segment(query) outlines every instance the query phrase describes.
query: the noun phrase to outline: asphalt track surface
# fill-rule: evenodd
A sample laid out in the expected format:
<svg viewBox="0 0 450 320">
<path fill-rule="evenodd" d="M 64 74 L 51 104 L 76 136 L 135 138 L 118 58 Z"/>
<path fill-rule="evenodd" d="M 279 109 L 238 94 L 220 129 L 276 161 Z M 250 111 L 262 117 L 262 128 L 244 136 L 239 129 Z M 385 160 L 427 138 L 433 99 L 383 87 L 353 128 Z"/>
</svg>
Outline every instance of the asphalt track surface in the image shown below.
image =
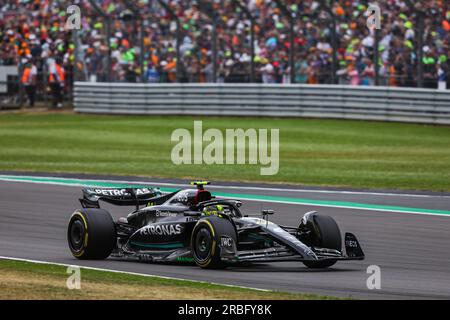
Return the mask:
<svg viewBox="0 0 450 320">
<path fill-rule="evenodd" d="M 80 187 L 0 181 L 0 256 L 5 256 L 157 275 L 291 292 L 300 292 L 367 299 L 450 299 L 450 216 L 428 215 L 357 209 L 323 207 L 252 201 L 245 201 L 242 209 L 247 213 L 256 213 L 268 208 L 274 209 L 276 213 L 271 220 L 284 225 L 297 225 L 303 213 L 312 210 L 334 217 L 340 226 L 342 232 L 348 231 L 356 234 L 366 254 L 366 261 L 341 262 L 326 270 L 311 270 L 296 262 L 260 264 L 249 267 L 232 267 L 225 270 L 203 270 L 191 265 L 162 265 L 109 259 L 101 261 L 80 261 L 72 257 L 66 244 L 66 225 L 71 214 L 79 205 Z M 360 203 L 385 204 L 432 209 L 450 210 L 450 194 L 439 193 L 362 192 L 351 190 L 287 187 L 273 186 L 269 189 L 259 189 L 257 185 L 243 185 L 256 188 L 247 190 L 246 193 L 329 200 L 356 201 Z M 367 268 L 370 264 L 381 267 L 381 289 L 368 290 L 366 283 L 368 277 Z M 105 205 L 115 218 L 126 215 L 132 208 L 121 208 Z M 230 192 L 230 184 L 223 183 L 224 188 L 217 186 L 211 187 L 212 192 Z M 167 181 L 175 184 L 182 181 Z M 161 183 L 166 181 L 151 179 Z"/>
</svg>

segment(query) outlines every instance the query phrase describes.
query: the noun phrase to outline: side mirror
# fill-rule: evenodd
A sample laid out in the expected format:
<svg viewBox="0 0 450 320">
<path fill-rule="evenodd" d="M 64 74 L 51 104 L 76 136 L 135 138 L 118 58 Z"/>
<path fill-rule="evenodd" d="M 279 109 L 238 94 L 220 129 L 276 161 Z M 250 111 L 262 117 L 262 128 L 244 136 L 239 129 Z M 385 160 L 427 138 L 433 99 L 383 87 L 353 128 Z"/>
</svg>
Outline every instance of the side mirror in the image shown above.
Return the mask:
<svg viewBox="0 0 450 320">
<path fill-rule="evenodd" d="M 274 210 L 262 210 L 262 213 L 264 216 L 269 215 L 273 215 L 275 213 Z"/>
</svg>

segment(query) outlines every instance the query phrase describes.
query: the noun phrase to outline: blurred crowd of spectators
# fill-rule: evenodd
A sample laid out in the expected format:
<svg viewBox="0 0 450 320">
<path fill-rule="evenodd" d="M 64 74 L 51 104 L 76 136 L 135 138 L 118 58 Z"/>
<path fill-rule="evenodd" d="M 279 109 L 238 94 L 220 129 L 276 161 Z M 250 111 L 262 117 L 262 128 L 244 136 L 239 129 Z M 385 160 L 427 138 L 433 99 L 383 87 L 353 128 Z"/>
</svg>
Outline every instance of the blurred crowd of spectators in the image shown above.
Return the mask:
<svg viewBox="0 0 450 320">
<path fill-rule="evenodd" d="M 140 50 L 141 23 L 122 0 L 96 0 L 97 4 L 111 17 L 111 38 L 106 38 L 106 22 L 94 9 L 87 0 L 72 1 L 40 0 L 2 0 L 0 4 L 0 65 L 19 64 L 23 58 L 32 59 L 41 73 L 46 66 L 57 58 L 61 60 L 66 70 L 73 70 L 75 44 L 70 33 L 64 28 L 67 17 L 66 8 L 71 4 L 78 4 L 81 9 L 80 51 L 78 68 L 80 77 L 92 81 L 117 81 L 138 82 L 141 78 L 140 58 L 143 54 L 145 82 L 176 82 L 176 24 L 168 12 L 154 0 L 131 0 L 143 18 L 144 52 Z M 181 82 L 211 82 L 213 78 L 212 19 L 217 19 L 217 82 L 248 82 L 250 71 L 250 19 L 230 0 L 211 0 L 202 2 L 195 0 L 164 0 L 173 10 L 180 20 L 181 58 Z M 380 53 L 379 61 L 381 85 L 393 86 L 415 86 L 417 82 L 417 37 L 418 29 L 415 11 L 403 0 L 379 0 L 382 16 L 379 47 Z M 286 7 L 295 15 L 295 83 L 319 84 L 330 83 L 331 78 L 332 50 L 330 16 L 316 0 L 285 0 Z M 368 0 L 334 0 L 332 9 L 336 18 L 337 46 L 337 74 L 340 84 L 373 85 L 375 76 L 374 55 L 374 32 L 366 27 Z M 289 21 L 273 0 L 243 0 L 256 20 L 255 55 L 256 81 L 267 83 L 286 83 L 290 82 L 289 57 Z M 448 81 L 450 60 L 450 0 L 428 0 L 419 2 L 414 1 L 416 8 L 425 12 L 423 58 L 425 87 L 437 87 L 438 81 Z M 108 66 L 108 40 L 111 48 L 111 66 Z M 213 11 L 206 10 L 211 6 Z M 66 81 L 71 79 L 69 74 Z"/>
</svg>

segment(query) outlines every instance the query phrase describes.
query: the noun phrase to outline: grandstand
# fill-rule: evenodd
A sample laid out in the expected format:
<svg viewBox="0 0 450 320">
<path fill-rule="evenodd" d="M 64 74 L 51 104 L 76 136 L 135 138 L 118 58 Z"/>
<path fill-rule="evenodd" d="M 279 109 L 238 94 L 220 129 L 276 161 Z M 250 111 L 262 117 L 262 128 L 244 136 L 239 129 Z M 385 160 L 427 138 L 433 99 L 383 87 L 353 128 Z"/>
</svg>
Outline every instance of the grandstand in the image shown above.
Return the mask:
<svg viewBox="0 0 450 320">
<path fill-rule="evenodd" d="M 370 30 L 366 27 L 368 0 L 293 0 L 281 1 L 259 0 L 224 1 L 176 0 L 85 0 L 73 1 L 39 0 L 7 0 L 0 3 L 0 66 L 17 65 L 19 69 L 24 62 L 31 59 L 36 64 L 41 91 L 45 91 L 48 70 L 57 58 L 61 60 L 67 75 L 64 80 L 68 89 L 74 79 L 73 69 L 78 80 L 120 82 L 145 82 L 156 83 L 179 82 L 199 83 L 208 82 L 246 82 L 279 83 L 376 85 L 435 88 L 449 82 L 450 48 L 450 1 L 432 0 L 415 3 L 405 0 L 393 0 L 379 1 L 382 17 L 380 31 Z M 67 6 L 75 4 L 81 8 L 82 28 L 75 33 L 65 29 Z M 254 32 L 254 41 L 252 45 L 252 24 Z"/>
</svg>

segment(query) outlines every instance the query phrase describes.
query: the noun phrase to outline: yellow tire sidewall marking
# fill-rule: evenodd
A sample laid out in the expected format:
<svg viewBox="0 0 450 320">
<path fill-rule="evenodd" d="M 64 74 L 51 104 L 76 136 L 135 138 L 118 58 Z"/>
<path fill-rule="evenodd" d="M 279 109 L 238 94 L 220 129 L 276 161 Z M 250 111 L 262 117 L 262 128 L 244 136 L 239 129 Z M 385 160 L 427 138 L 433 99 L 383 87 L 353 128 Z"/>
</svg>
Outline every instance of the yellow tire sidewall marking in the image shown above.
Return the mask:
<svg viewBox="0 0 450 320">
<path fill-rule="evenodd" d="M 212 234 L 213 239 L 212 244 L 211 255 L 212 257 L 215 253 L 216 242 L 215 238 L 215 234 L 214 229 L 210 221 L 206 220 L 203 220 L 203 222 L 207 224 L 209 227 Z"/>
<path fill-rule="evenodd" d="M 74 212 L 71 218 L 72 218 L 75 216 L 76 216 L 80 217 L 83 222 L 85 227 L 85 231 L 84 246 L 86 249 L 88 242 L 88 227 L 87 222 L 84 216 L 81 212 L 77 211 L 75 212 Z M 84 248 L 80 253 L 74 254 L 77 257 L 82 256 L 84 253 Z"/>
</svg>

